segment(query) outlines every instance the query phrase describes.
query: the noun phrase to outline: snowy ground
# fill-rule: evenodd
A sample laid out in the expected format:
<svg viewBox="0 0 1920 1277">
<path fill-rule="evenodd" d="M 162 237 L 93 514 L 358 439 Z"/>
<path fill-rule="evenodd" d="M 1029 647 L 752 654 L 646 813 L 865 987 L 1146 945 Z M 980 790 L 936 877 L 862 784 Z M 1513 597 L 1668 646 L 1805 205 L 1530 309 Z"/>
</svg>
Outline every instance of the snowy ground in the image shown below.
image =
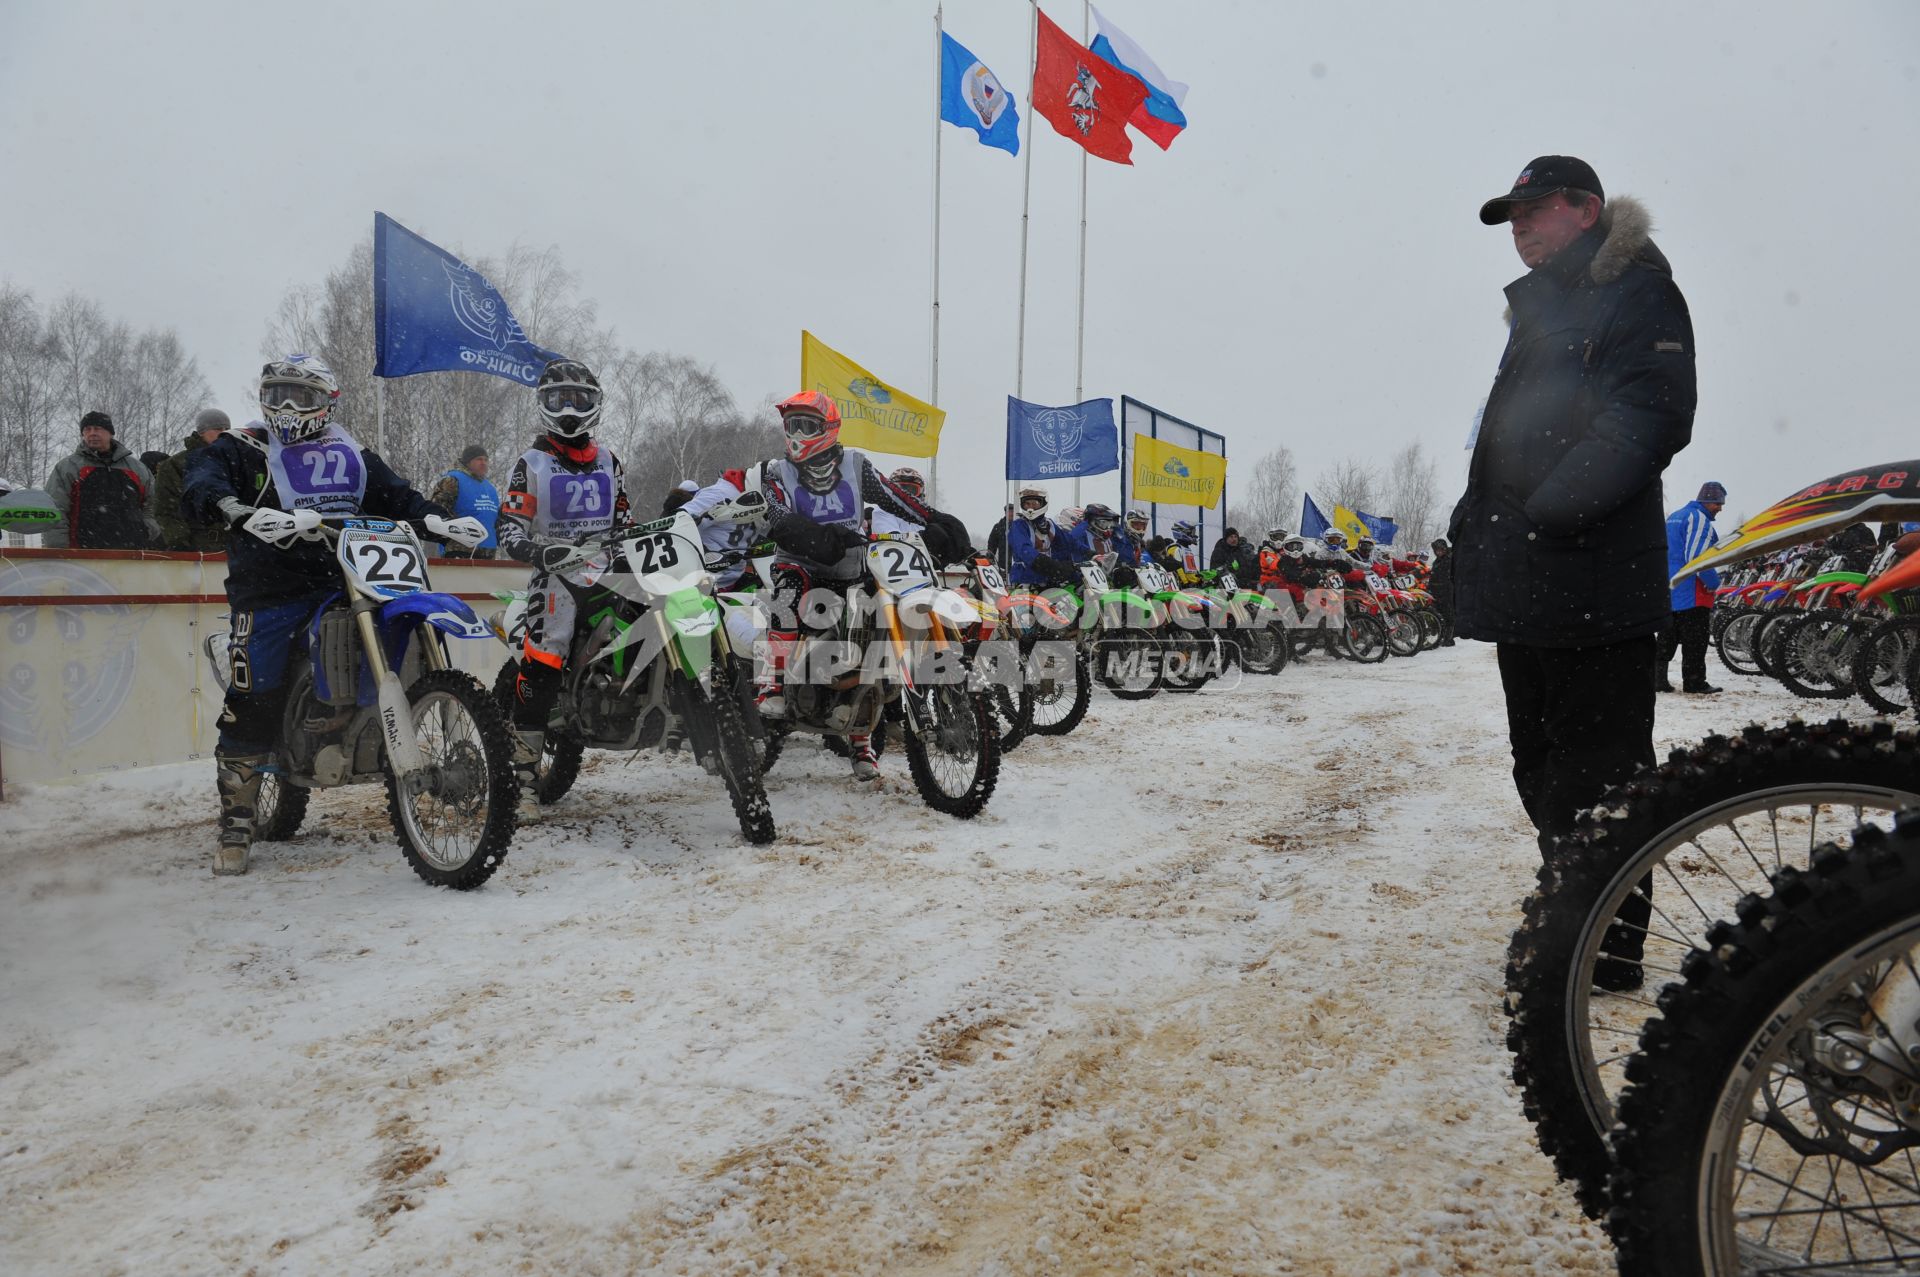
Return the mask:
<svg viewBox="0 0 1920 1277">
<path fill-rule="evenodd" d="M 419 885 L 394 849 L 375 790 L 321 794 L 302 837 L 257 849 L 251 876 L 214 880 L 211 769 L 183 766 L 10 794 L 0 879 L 0 1269 L 8 1273 L 1244 1273 L 1611 1272 L 1610 1249 L 1540 1157 L 1509 1082 L 1500 999 L 1504 948 L 1537 855 L 1508 779 L 1502 708 L 1491 648 L 1465 646 L 1365 668 L 1316 658 L 1238 688 L 1129 704 L 1100 697 L 1079 732 L 1013 752 L 986 815 L 965 824 L 926 811 L 891 752 L 885 793 L 855 792 L 839 759 L 796 743 L 769 779 L 782 837 L 764 850 L 739 843 L 719 784 L 684 764 L 594 755 L 575 793 L 522 834 L 491 885 L 466 896 Z M 1660 698 L 1662 745 L 1815 706 L 1730 674 L 1728 696 Z"/>
</svg>

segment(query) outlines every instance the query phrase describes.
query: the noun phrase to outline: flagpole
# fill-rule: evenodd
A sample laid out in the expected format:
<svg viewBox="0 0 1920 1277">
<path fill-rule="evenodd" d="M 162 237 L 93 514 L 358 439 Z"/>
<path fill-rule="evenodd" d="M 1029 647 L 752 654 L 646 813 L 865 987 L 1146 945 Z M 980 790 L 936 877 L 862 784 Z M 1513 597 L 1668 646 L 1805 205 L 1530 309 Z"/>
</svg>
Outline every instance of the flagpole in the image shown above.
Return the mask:
<svg viewBox="0 0 1920 1277">
<path fill-rule="evenodd" d="M 1024 398 L 1024 357 L 1026 316 L 1033 118 L 1036 112 L 1033 101 L 1034 82 L 1037 72 L 1037 38 L 1039 14 L 1038 0 L 1033 0 L 1030 30 L 1030 72 L 1027 108 L 1024 170 L 1020 246 L 1020 289 L 1017 327 L 1016 398 Z M 1013 501 L 1014 483 L 1008 479 L 1006 499 L 1009 504 Z"/>
<path fill-rule="evenodd" d="M 1088 180 L 1089 153 L 1082 147 L 1080 163 L 1080 211 L 1078 252 L 1079 258 L 1079 271 L 1076 336 L 1076 377 L 1075 404 L 1085 400 L 1083 384 L 1086 274 Z M 1083 45 L 1090 45 L 1090 0 L 1083 0 Z M 1073 482 L 1073 505 L 1080 505 L 1080 480 L 1077 474 Z"/>
<path fill-rule="evenodd" d="M 936 4 L 935 20 L 934 60 L 933 159 L 932 276 L 930 377 L 928 403 L 938 406 L 939 400 L 940 286 L 940 268 L 942 113 L 944 66 L 943 25 L 943 4 Z M 937 447 L 931 462 L 930 491 L 936 501 L 939 497 L 938 452 Z"/>
</svg>

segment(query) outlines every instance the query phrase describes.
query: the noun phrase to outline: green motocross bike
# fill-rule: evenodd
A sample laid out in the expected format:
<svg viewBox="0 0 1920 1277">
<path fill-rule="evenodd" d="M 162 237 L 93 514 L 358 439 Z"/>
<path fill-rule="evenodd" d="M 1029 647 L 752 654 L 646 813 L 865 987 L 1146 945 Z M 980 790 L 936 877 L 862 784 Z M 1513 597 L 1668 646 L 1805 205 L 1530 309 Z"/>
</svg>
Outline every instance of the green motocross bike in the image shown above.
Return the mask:
<svg viewBox="0 0 1920 1277">
<path fill-rule="evenodd" d="M 551 574 L 577 595 L 582 619 L 563 667 L 562 689 L 550 719 L 533 791 L 543 805 L 555 802 L 572 788 L 586 747 L 621 751 L 648 750 L 674 754 L 687 745 L 697 763 L 724 781 L 742 833 L 751 844 L 771 842 L 776 832 L 759 762 L 764 750 L 759 715 L 754 712 L 749 658 L 736 650 L 717 599 L 697 524 L 683 512 L 669 517 L 588 536 L 576 544 L 576 559 Z M 525 631 L 526 595 L 518 593 L 491 622 L 496 636 L 517 653 Z M 746 494 L 718 516 L 747 522 L 766 515 L 760 495 Z M 516 667 L 510 658 L 495 681 L 494 697 L 510 711 Z"/>
</svg>

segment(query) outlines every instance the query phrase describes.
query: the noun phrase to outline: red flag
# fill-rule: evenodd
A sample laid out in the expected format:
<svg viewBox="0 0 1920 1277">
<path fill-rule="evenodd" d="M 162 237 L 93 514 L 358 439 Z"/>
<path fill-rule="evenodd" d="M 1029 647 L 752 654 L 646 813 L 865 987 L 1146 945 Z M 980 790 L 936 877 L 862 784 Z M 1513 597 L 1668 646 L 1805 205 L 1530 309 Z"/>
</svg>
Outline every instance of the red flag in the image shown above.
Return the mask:
<svg viewBox="0 0 1920 1277">
<path fill-rule="evenodd" d="M 1141 81 L 1080 46 L 1042 12 L 1038 14 L 1037 54 L 1030 104 L 1059 134 L 1083 146 L 1091 155 L 1117 163 L 1131 164 L 1131 141 L 1125 129 L 1128 120 L 1146 99 L 1147 91 Z"/>
</svg>

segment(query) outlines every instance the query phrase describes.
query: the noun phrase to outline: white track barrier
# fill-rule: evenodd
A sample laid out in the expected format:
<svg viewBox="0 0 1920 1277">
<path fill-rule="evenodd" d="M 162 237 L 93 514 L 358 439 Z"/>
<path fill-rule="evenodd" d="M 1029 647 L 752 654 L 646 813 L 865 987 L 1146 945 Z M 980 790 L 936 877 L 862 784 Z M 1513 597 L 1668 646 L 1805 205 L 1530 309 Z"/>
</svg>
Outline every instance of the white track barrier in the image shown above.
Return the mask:
<svg viewBox="0 0 1920 1277">
<path fill-rule="evenodd" d="M 208 634 L 226 631 L 225 556 L 182 553 L 27 549 L 0 549 L 0 782 L 61 782 L 103 772 L 211 757 L 223 694 L 203 650 Z M 457 595 L 484 617 L 496 606 L 494 591 L 525 589 L 530 569 L 512 561 L 433 560 L 434 590 Z M 489 686 L 508 652 L 498 641 L 455 640 L 448 643 L 455 661 Z"/>
</svg>

